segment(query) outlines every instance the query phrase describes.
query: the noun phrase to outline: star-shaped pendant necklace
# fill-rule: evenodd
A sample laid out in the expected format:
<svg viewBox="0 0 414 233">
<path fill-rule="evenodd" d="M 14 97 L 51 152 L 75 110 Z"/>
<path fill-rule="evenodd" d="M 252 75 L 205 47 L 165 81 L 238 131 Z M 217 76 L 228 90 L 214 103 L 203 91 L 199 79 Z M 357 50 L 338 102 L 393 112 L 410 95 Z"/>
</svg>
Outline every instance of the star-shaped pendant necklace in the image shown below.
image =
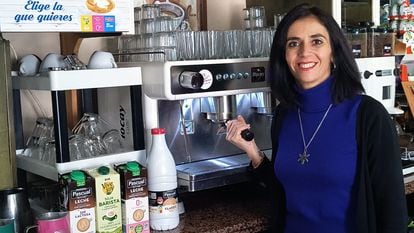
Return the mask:
<svg viewBox="0 0 414 233">
<path fill-rule="evenodd" d="M 324 115 L 314 132 L 308 143 L 305 142 L 305 139 L 303 129 L 302 121 L 299 107 L 298 110 L 298 115 L 301 133 L 303 145 L 304 148 L 303 153 L 300 153 L 298 158 L 297 161 L 302 165 L 308 164 L 310 155 L 307 151 L 310 145 L 323 123 L 328 114 L 328 113 L 332 106 L 332 104 L 330 104 L 325 113 L 324 114 Z"/>
<path fill-rule="evenodd" d="M 300 153 L 298 158 L 297 160 L 301 165 L 305 165 L 304 164 L 309 162 L 310 153 L 309 155 L 305 149 L 303 152 L 304 153 Z"/>
</svg>

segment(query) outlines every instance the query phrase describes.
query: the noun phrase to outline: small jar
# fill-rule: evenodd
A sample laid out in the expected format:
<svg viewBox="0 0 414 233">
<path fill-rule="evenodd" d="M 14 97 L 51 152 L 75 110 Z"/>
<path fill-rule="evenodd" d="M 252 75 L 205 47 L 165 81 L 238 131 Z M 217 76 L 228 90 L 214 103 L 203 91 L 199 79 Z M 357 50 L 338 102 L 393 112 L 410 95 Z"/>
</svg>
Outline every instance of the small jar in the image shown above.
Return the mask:
<svg viewBox="0 0 414 233">
<path fill-rule="evenodd" d="M 400 8 L 399 4 L 395 3 L 394 3 L 391 8 L 391 10 L 389 14 L 389 19 L 392 20 L 399 20 L 400 11 L 399 13 Z"/>
<path fill-rule="evenodd" d="M 398 30 L 398 26 L 399 22 L 398 20 L 390 20 L 389 23 L 390 30 L 391 28 L 393 31 L 397 31 Z"/>
<path fill-rule="evenodd" d="M 347 30 L 346 34 L 349 44 L 350 48 L 351 48 L 355 58 L 358 58 L 367 57 L 367 37 L 366 28 L 347 28 Z"/>
<path fill-rule="evenodd" d="M 384 29 L 385 28 L 376 28 L 371 30 L 368 34 L 368 43 L 367 55 L 371 57 L 375 57 L 388 56 L 394 55 L 395 34 L 393 31 Z"/>
</svg>

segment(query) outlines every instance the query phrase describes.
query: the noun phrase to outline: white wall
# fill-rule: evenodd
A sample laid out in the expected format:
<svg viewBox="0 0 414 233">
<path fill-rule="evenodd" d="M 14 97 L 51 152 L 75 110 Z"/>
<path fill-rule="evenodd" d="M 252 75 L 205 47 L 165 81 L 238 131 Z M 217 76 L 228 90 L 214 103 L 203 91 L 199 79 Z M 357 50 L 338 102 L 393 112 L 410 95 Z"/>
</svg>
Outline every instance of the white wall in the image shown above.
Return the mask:
<svg viewBox="0 0 414 233">
<path fill-rule="evenodd" d="M 243 16 L 242 11 L 246 6 L 246 0 L 235 0 L 227 1 L 229 0 L 222 1 L 224 0 L 207 0 L 207 26 L 208 30 L 222 30 L 239 29 L 243 29 Z"/>
</svg>

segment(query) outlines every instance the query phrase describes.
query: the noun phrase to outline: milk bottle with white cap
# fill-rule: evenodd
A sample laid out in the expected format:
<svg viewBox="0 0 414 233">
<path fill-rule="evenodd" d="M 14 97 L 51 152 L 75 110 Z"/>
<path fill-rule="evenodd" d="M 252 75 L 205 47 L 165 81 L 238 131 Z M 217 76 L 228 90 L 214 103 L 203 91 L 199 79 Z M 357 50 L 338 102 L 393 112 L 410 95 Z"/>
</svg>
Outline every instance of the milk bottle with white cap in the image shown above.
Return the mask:
<svg viewBox="0 0 414 233">
<path fill-rule="evenodd" d="M 152 143 L 147 162 L 148 179 L 149 201 L 150 227 L 155 230 L 168 230 L 176 228 L 179 223 L 179 217 L 177 195 L 177 173 L 174 159 L 166 143 L 165 136 L 165 128 L 154 128 L 151 130 L 152 138 Z"/>
</svg>

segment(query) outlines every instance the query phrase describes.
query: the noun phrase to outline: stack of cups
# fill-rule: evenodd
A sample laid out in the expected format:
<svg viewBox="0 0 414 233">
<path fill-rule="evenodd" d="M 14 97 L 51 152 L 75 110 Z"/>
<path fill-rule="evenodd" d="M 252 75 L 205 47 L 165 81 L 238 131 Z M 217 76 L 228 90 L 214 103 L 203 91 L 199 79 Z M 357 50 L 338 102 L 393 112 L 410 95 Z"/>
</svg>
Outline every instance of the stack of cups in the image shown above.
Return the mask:
<svg viewBox="0 0 414 233">
<path fill-rule="evenodd" d="M 250 9 L 248 8 L 244 8 L 243 11 L 243 15 L 244 29 L 246 29 L 246 30 L 251 28 L 250 25 Z"/>
<path fill-rule="evenodd" d="M 249 9 L 249 23 L 250 21 L 249 28 L 252 29 L 261 28 L 266 27 L 266 21 L 265 10 L 264 6 L 254 6 L 250 8 Z"/>
<path fill-rule="evenodd" d="M 238 30 L 216 31 L 176 31 L 177 47 L 177 60 L 195 60 L 218 59 L 237 58 L 260 57 L 265 57 L 269 56 L 270 50 L 275 32 L 274 28 L 258 28 L 251 30 Z"/>
<path fill-rule="evenodd" d="M 127 54 L 126 56 L 122 56 L 122 61 L 126 62 L 149 61 L 155 61 L 176 60 L 176 45 L 175 30 L 179 29 L 182 20 L 168 15 L 161 15 L 160 4 L 144 4 L 140 7 L 134 7 L 135 35 L 125 35 L 120 37 L 118 45 L 118 48 L 121 54 Z"/>
<path fill-rule="evenodd" d="M 120 37 L 119 46 L 121 54 L 125 51 L 128 56 L 124 56 L 124 62 L 153 61 L 195 60 L 216 59 L 240 58 L 257 57 L 265 57 L 269 56 L 271 46 L 275 29 L 266 27 L 265 7 L 259 6 L 243 9 L 243 14 L 246 30 L 210 31 L 194 31 L 182 30 L 181 18 L 174 18 L 169 15 L 161 15 L 159 5 L 155 4 L 145 4 L 138 8 L 134 9 L 135 15 L 136 35 L 125 35 Z"/>
</svg>

